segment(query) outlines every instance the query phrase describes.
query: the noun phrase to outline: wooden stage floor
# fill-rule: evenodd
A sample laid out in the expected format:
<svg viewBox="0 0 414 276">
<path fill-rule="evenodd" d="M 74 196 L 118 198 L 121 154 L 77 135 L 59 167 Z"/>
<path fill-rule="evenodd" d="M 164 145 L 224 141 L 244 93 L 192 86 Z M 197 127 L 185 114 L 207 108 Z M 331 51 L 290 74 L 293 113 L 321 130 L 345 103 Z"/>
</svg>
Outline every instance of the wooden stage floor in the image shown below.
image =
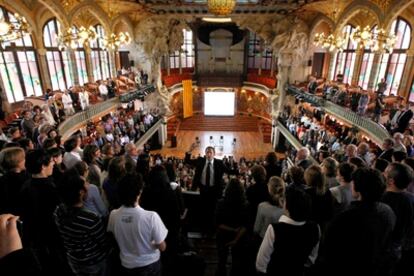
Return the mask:
<svg viewBox="0 0 414 276">
<path fill-rule="evenodd" d="M 190 150 L 193 145 L 195 145 L 195 140 L 198 136 L 201 144 L 193 149 L 192 153 L 195 157 L 199 154 L 204 155 L 205 148 L 210 145 L 210 136 L 213 136 L 215 149 L 216 149 L 216 157 L 221 159 L 225 156 L 233 155 L 237 161 L 240 157 L 244 157 L 250 159 L 262 157 L 265 157 L 268 152 L 272 151 L 272 147 L 270 143 L 263 143 L 263 139 L 262 135 L 259 131 L 255 132 L 249 131 L 199 131 L 179 130 L 177 134 L 177 148 L 171 148 L 169 140 L 163 147 L 161 150 L 150 151 L 154 154 L 159 153 L 164 156 L 175 156 L 179 158 L 184 158 L 186 152 Z M 219 144 L 220 136 L 223 136 L 223 145 Z M 236 138 L 236 144 L 232 146 L 233 139 Z"/>
</svg>

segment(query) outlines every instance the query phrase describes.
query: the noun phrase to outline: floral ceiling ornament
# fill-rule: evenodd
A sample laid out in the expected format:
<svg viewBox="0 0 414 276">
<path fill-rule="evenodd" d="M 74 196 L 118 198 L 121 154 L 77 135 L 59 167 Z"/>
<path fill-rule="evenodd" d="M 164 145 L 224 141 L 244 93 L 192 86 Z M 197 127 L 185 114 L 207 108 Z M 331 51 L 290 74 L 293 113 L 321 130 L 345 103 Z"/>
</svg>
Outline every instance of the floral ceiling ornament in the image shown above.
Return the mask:
<svg viewBox="0 0 414 276">
<path fill-rule="evenodd" d="M 323 32 L 319 33 L 316 33 L 313 41 L 315 46 L 321 47 L 331 52 L 337 51 L 342 52 L 346 47 L 346 43 L 348 39 L 348 37 L 342 33 L 338 34 L 326 34 Z M 340 9 L 337 4 L 337 0 L 333 0 L 332 5 L 331 12 L 327 15 L 335 24 L 336 25 L 339 13 L 340 13 Z"/>
<path fill-rule="evenodd" d="M 80 45 L 84 45 L 84 44 L 96 39 L 97 38 L 97 34 L 95 29 L 93 26 L 89 26 L 89 28 L 84 28 L 86 27 L 82 26 L 78 29 L 74 28 L 76 27 L 68 28 L 65 32 L 59 33 L 58 40 L 59 48 L 64 49 L 68 47 L 72 48 L 73 49 L 77 48 Z"/>
<path fill-rule="evenodd" d="M 122 45 L 126 45 L 130 43 L 131 42 L 131 38 L 128 32 L 121 32 L 117 34 L 113 33 L 110 34 L 110 35 L 103 38 L 103 43 L 105 48 L 107 49 L 116 50 Z"/>
<path fill-rule="evenodd" d="M 236 0 L 208 0 L 207 3 L 209 12 L 218 16 L 226 16 L 230 14 L 234 9 L 236 4 Z"/>
<path fill-rule="evenodd" d="M 388 53 L 392 52 L 396 42 L 397 38 L 395 34 L 391 33 L 387 34 L 387 32 L 382 28 L 373 28 L 368 25 L 362 29 L 360 26 L 357 26 L 351 35 L 351 39 L 357 43 L 358 47 L 363 48 L 368 48 L 374 52 L 388 52 Z"/>
<path fill-rule="evenodd" d="M 0 21 L 0 43 L 13 41 L 22 37 L 30 33 L 30 27 L 28 23 L 25 18 L 26 17 L 21 16 L 17 13 L 16 13 L 10 18 L 10 22 L 8 22 L 4 21 L 4 19 Z"/>
</svg>

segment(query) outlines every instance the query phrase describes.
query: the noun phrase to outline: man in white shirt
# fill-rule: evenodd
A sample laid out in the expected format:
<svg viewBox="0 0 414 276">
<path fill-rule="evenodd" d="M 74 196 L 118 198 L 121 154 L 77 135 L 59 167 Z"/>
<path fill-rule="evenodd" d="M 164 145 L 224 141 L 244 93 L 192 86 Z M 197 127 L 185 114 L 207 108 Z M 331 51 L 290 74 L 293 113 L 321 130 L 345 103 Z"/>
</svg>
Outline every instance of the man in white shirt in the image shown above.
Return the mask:
<svg viewBox="0 0 414 276">
<path fill-rule="evenodd" d="M 119 247 L 121 264 L 124 275 L 152 275 L 157 276 L 161 275 L 160 252 L 166 249 L 165 239 L 168 233 L 168 231 L 157 213 L 152 211 L 147 211 L 140 207 L 138 203 L 143 185 L 142 178 L 134 175 L 127 175 L 118 182 L 118 193 L 120 201 L 122 205 L 121 207 L 112 211 L 110 215 L 107 230 L 113 233 Z"/>
<path fill-rule="evenodd" d="M 74 165 L 82 160 L 81 156 L 79 152 L 78 139 L 76 136 L 72 136 L 67 140 L 65 141 L 64 146 L 66 152 L 64 154 L 63 161 L 63 165 L 64 163 L 66 169 L 71 169 Z"/>
<path fill-rule="evenodd" d="M 64 94 L 62 96 L 62 101 L 64 108 L 66 116 L 69 116 L 75 113 L 73 106 L 73 102 L 71 96 L 69 94 L 68 90 L 65 90 Z"/>
<path fill-rule="evenodd" d="M 106 100 L 108 96 L 108 89 L 104 82 L 102 81 L 101 81 L 99 86 L 98 89 L 100 94 L 104 100 Z"/>
<path fill-rule="evenodd" d="M 83 88 L 81 92 L 79 92 L 79 99 L 82 110 L 86 110 L 89 106 L 89 93 L 85 90 Z"/>
</svg>

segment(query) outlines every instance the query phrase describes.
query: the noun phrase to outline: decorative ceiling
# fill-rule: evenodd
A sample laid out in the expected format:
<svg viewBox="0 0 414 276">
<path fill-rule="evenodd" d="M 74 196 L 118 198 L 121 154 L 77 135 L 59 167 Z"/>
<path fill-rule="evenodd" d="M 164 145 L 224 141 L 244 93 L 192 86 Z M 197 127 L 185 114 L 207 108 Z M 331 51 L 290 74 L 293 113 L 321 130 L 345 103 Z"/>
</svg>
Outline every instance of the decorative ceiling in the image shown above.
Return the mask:
<svg viewBox="0 0 414 276">
<path fill-rule="evenodd" d="M 318 2 L 322 0 L 237 0 L 237 3 L 232 15 L 238 15 L 283 14 L 289 14 L 303 7 L 309 3 Z M 192 15 L 204 15 L 209 14 L 207 6 L 207 0 L 136 0 L 134 1 L 144 6 L 146 10 L 151 13 L 160 15 L 165 14 Z"/>
<path fill-rule="evenodd" d="M 292 14 L 310 24 L 318 15 L 323 14 L 330 18 L 333 22 L 337 21 L 339 17 L 345 9 L 356 2 L 352 0 L 236 0 L 237 4 L 234 10 L 230 16 L 234 17 L 243 16 L 251 16 L 253 17 L 262 16 L 288 15 Z M 119 15 L 124 15 L 130 18 L 132 22 L 136 23 L 151 15 L 165 15 L 180 16 L 190 18 L 199 18 L 210 15 L 207 6 L 207 0 L 94 0 L 108 15 L 111 20 Z M 392 6 L 397 4 L 401 0 L 366 0 L 379 7 L 385 15 Z M 76 6 L 88 0 L 59 0 L 65 11 L 68 13 Z M 22 0 L 32 11 L 34 4 L 40 3 L 38 0 Z M 372 22 L 372 18 L 368 18 L 366 22 Z"/>
</svg>

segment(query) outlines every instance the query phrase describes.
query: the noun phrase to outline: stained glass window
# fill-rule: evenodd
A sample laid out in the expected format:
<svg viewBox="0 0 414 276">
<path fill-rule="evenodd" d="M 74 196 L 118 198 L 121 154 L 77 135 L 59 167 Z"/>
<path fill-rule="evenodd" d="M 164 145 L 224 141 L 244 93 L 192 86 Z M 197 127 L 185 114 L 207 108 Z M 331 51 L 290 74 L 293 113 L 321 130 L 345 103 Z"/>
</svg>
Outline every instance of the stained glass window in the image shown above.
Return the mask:
<svg viewBox="0 0 414 276">
<path fill-rule="evenodd" d="M 372 69 L 374 57 L 375 54 L 371 51 L 369 47 L 365 47 L 364 50 L 363 55 L 362 62 L 359 75 L 358 85 L 364 89 L 368 89 L 368 85 L 370 76 Z M 376 33 L 379 27 L 375 26 L 374 26 L 371 31 L 374 33 Z"/>
<path fill-rule="evenodd" d="M 336 64 L 334 74 L 334 79 L 339 74 L 343 74 L 343 83 L 347 83 L 351 84 L 355 64 L 356 56 L 355 50 L 357 45 L 349 38 L 354 29 L 354 27 L 350 25 L 346 25 L 343 30 L 343 34 L 346 39 L 346 48 L 341 52 L 337 53 L 336 60 Z"/>
<path fill-rule="evenodd" d="M 181 60 L 181 67 L 184 68 L 194 68 L 195 61 L 194 56 L 195 56 L 194 47 L 193 36 L 193 32 L 190 30 L 183 29 L 183 33 L 184 39 L 183 45 L 181 47 L 181 51 L 175 51 L 169 54 L 169 65 L 171 69 L 178 68 L 180 67 L 180 58 Z M 165 68 L 165 61 L 163 67 Z"/>
<path fill-rule="evenodd" d="M 42 96 L 42 89 L 40 79 L 36 52 L 34 48 L 31 36 L 28 34 L 21 38 L 13 41 L 1 43 L 0 52 L 0 73 L 4 86 L 7 99 L 9 103 L 12 103 L 24 100 L 24 97 L 31 96 Z M 4 8 L 0 6 L 0 18 L 6 22 L 12 22 L 16 20 L 13 14 Z"/>
<path fill-rule="evenodd" d="M 96 40 L 92 41 L 91 46 L 91 55 L 94 80 L 97 81 L 106 79 L 110 77 L 109 57 L 108 50 L 104 49 L 104 45 L 102 39 L 105 35 L 104 28 L 100 25 L 95 25 L 95 29 L 98 36 Z"/>
<path fill-rule="evenodd" d="M 380 68 L 376 77 L 375 83 L 378 84 L 384 78 L 387 84 L 387 88 L 384 93 L 387 95 L 392 94 L 397 95 L 399 86 L 401 81 L 406 62 L 407 56 L 406 52 L 410 46 L 411 38 L 411 28 L 409 24 L 405 20 L 401 18 L 397 18 L 393 23 L 391 27 L 391 31 L 396 35 L 397 39 L 394 49 L 392 53 L 384 53 L 381 58 Z"/>
<path fill-rule="evenodd" d="M 256 34 L 251 32 L 249 37 L 248 52 L 248 69 L 256 69 L 261 68 L 265 70 L 270 70 L 272 65 L 272 60 L 273 54 L 270 46 Z"/>
<path fill-rule="evenodd" d="M 60 51 L 58 41 L 58 36 L 61 31 L 60 27 L 60 23 L 54 18 L 46 23 L 43 29 L 43 40 L 46 51 L 47 64 L 52 86 L 52 90 L 59 90 L 63 91 L 73 86 L 72 65 L 73 67 L 68 51 Z"/>
</svg>

